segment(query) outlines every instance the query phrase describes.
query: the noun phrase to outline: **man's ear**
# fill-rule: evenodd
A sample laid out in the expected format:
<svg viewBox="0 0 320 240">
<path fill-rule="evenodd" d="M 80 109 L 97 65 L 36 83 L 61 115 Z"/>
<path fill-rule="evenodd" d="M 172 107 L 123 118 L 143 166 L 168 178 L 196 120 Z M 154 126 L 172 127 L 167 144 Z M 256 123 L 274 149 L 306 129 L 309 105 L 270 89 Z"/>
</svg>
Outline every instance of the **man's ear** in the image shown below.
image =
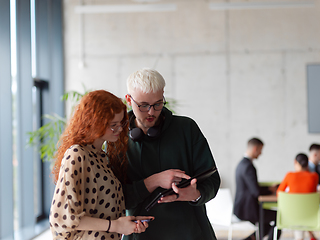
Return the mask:
<svg viewBox="0 0 320 240">
<path fill-rule="evenodd" d="M 131 98 L 129 94 L 126 94 L 125 97 L 126 101 L 129 106 L 132 106 Z"/>
</svg>

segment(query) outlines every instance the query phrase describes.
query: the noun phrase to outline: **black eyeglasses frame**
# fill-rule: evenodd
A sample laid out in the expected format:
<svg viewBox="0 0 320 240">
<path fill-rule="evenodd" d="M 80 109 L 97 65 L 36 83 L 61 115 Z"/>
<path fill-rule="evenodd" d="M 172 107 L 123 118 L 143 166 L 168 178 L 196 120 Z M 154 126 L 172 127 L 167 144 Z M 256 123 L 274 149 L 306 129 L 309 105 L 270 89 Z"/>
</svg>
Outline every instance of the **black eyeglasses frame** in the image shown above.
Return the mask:
<svg viewBox="0 0 320 240">
<path fill-rule="evenodd" d="M 149 104 L 143 104 L 139 105 L 133 98 L 130 94 L 128 94 L 129 96 L 138 107 L 141 112 L 147 112 L 150 111 L 151 107 L 153 107 L 155 111 L 161 111 L 163 107 L 167 103 L 164 96 L 163 97 L 163 102 L 161 103 L 156 103 L 151 105 Z M 164 104 L 161 107 L 161 109 L 156 109 L 155 106 L 160 104 Z M 141 106 L 146 106 L 144 107 L 148 106 L 148 109 L 145 111 L 144 109 L 143 111 L 141 110 Z"/>
</svg>

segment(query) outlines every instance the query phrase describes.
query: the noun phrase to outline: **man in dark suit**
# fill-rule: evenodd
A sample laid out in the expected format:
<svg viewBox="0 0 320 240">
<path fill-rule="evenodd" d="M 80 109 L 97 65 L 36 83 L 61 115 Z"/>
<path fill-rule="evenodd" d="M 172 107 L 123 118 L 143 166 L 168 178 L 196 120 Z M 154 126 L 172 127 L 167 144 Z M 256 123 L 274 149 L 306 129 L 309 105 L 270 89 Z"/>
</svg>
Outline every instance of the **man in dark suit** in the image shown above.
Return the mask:
<svg viewBox="0 0 320 240">
<path fill-rule="evenodd" d="M 240 220 L 244 220 L 249 221 L 254 224 L 259 221 L 259 210 L 258 195 L 267 195 L 272 194 L 276 192 L 276 186 L 268 187 L 260 187 L 258 183 L 256 170 L 253 164 L 253 160 L 258 158 L 262 151 L 263 143 L 259 138 L 253 138 L 248 141 L 247 149 L 244 157 L 239 163 L 236 169 L 236 191 L 234 207 L 234 213 Z M 270 226 L 270 222 L 276 220 L 276 212 L 269 210 L 265 210 L 264 215 L 264 219 L 265 225 L 263 226 L 264 232 L 262 236 L 269 235 L 268 239 L 270 240 L 273 239 L 273 232 L 274 226 Z M 246 238 L 248 240 L 252 240 L 256 239 L 255 232 Z M 281 233 L 279 232 L 279 238 Z"/>
</svg>

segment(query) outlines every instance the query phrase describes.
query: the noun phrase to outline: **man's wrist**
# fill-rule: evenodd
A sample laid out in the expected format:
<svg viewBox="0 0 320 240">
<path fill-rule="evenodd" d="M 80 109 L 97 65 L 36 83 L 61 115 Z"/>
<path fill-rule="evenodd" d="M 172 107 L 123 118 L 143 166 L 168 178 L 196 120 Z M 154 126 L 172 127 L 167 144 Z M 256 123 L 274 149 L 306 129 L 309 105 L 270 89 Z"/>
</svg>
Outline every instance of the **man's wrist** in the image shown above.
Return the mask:
<svg viewBox="0 0 320 240">
<path fill-rule="evenodd" d="M 159 183 L 158 184 L 157 178 L 157 174 L 154 174 L 148 177 L 149 178 L 144 179 L 144 182 L 145 186 L 150 193 L 151 193 L 157 188 Z"/>
<path fill-rule="evenodd" d="M 190 201 L 193 202 L 198 202 L 200 200 L 201 196 L 201 193 L 200 196 L 194 200 Z"/>
</svg>

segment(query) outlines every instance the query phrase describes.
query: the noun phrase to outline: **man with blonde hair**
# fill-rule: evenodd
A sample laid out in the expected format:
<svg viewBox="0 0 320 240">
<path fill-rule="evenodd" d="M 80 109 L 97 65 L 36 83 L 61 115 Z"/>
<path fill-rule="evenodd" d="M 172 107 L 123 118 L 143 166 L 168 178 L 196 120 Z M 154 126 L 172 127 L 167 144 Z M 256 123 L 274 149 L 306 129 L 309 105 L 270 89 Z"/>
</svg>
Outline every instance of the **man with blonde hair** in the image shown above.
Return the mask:
<svg viewBox="0 0 320 240">
<path fill-rule="evenodd" d="M 165 79 L 155 70 L 145 68 L 131 74 L 127 80 L 128 93 L 125 97 L 127 102 L 133 108 L 129 113 L 130 124 L 129 128 L 128 159 L 127 182 L 124 186 L 126 205 L 129 215 L 151 215 L 155 217 L 154 221 L 149 223 L 149 229 L 142 234 L 133 234 L 129 236 L 124 236 L 124 239 L 149 240 L 175 240 L 179 239 L 190 240 L 214 240 L 216 237 L 206 214 L 205 203 L 215 197 L 220 185 L 220 177 L 217 171 L 200 183 L 193 179 L 188 187 L 179 188 L 175 185 L 184 179 L 188 179 L 193 176 L 215 166 L 215 162 L 206 139 L 195 122 L 191 118 L 173 115 L 165 106 L 166 102 L 164 96 Z M 174 194 L 160 198 L 156 205 L 147 212 L 146 207 L 163 189 L 174 189 Z"/>
</svg>

